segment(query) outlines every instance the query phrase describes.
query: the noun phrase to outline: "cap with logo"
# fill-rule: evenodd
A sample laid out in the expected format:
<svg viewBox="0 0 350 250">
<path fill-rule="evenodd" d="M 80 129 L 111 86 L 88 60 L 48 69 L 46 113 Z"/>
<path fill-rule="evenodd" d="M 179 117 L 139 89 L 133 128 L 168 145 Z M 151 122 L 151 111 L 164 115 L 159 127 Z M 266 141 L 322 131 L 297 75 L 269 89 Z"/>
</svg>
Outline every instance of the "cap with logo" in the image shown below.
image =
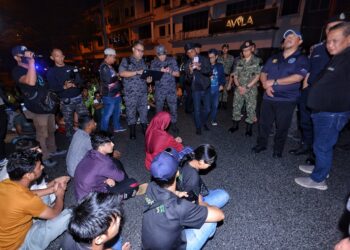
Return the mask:
<svg viewBox="0 0 350 250">
<path fill-rule="evenodd" d="M 27 47 L 22 45 L 18 46 L 16 46 L 12 48 L 12 52 L 11 50 L 13 56 L 20 55 L 24 55 L 25 52 L 28 51 Z"/>
<path fill-rule="evenodd" d="M 155 48 L 157 55 L 166 55 L 167 52 L 164 46 L 163 45 L 159 45 L 155 47 Z"/>
<path fill-rule="evenodd" d="M 156 178 L 156 179 L 164 181 L 168 181 L 172 179 L 176 174 L 178 169 L 179 162 L 179 158 L 180 158 L 176 150 L 169 148 L 171 149 L 167 149 L 156 156 L 153 160 L 151 164 L 150 170 L 152 177 Z"/>
<path fill-rule="evenodd" d="M 244 41 L 242 45 L 241 44 L 240 48 L 242 51 L 244 49 L 255 45 L 252 40 L 247 40 L 245 41 Z"/>
<path fill-rule="evenodd" d="M 111 48 L 106 48 L 104 51 L 104 55 L 111 55 L 114 56 L 112 55 L 116 56 L 116 52 L 115 49 Z"/>
<path fill-rule="evenodd" d="M 302 36 L 300 32 L 298 31 L 296 31 L 292 29 L 288 29 L 283 35 L 283 37 L 285 40 L 287 36 L 291 34 L 293 34 L 300 38 L 302 41 Z"/>
<path fill-rule="evenodd" d="M 349 21 L 349 18 L 347 14 L 346 16 L 346 14 L 342 12 L 342 13 L 339 14 L 331 17 L 327 20 L 326 24 L 328 24 L 334 22 L 344 22 Z"/>
</svg>

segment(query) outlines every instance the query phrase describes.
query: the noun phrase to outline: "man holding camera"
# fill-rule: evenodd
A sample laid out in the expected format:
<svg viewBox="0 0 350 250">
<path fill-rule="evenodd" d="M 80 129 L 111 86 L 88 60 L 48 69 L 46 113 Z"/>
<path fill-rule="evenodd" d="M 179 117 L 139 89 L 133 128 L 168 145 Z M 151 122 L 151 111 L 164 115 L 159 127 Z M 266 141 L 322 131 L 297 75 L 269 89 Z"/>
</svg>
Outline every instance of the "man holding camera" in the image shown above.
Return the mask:
<svg viewBox="0 0 350 250">
<path fill-rule="evenodd" d="M 164 73 L 161 79 L 155 83 L 155 91 L 156 109 L 157 113 L 163 110 L 165 99 L 167 103 L 170 110 L 171 118 L 171 127 L 174 132 L 178 134 L 178 129 L 176 125 L 177 119 L 177 105 L 176 84 L 175 77 L 179 77 L 180 75 L 179 69 L 176 60 L 172 57 L 167 57 L 165 47 L 162 45 L 160 45 L 155 48 L 157 57 L 151 62 L 150 70 L 159 70 Z"/>
<path fill-rule="evenodd" d="M 52 167 L 58 163 L 50 159 L 50 156 L 58 155 L 64 152 L 56 152 L 56 146 L 54 132 L 55 134 L 55 123 L 54 110 L 49 110 L 43 102 L 48 93 L 47 85 L 42 76 L 36 72 L 34 54 L 33 52 L 28 50 L 25 46 L 17 46 L 12 49 L 12 54 L 18 65 L 12 70 L 12 75 L 17 87 L 18 87 L 21 92 L 26 110 L 24 113 L 27 119 L 32 119 L 36 130 L 36 140 L 39 141 L 42 150 L 44 166 Z"/>
<path fill-rule="evenodd" d="M 209 130 L 207 123 L 208 118 L 210 111 L 210 99 L 211 95 L 210 88 L 211 81 L 210 83 L 211 66 L 208 58 L 200 55 L 196 52 L 195 47 L 196 45 L 192 43 L 185 43 L 184 49 L 186 53 L 189 58 L 185 65 L 186 78 L 191 82 L 191 86 L 193 99 L 194 109 L 194 117 L 196 129 L 196 134 L 201 136 L 201 131 L 202 123 L 205 130 Z M 201 101 L 203 101 L 204 107 L 203 113 L 203 117 L 201 117 Z"/>
<path fill-rule="evenodd" d="M 74 132 L 73 125 L 73 120 L 74 112 L 76 112 L 79 116 L 88 114 L 88 110 L 82 101 L 80 86 L 83 82 L 80 76 L 77 68 L 65 64 L 64 59 L 65 57 L 60 49 L 54 48 L 51 53 L 50 59 L 56 64 L 48 70 L 47 75 L 48 82 L 50 90 L 54 91 L 60 97 L 61 103 L 61 109 L 64 119 L 65 123 L 66 135 L 69 139 L 72 137 Z"/>
</svg>

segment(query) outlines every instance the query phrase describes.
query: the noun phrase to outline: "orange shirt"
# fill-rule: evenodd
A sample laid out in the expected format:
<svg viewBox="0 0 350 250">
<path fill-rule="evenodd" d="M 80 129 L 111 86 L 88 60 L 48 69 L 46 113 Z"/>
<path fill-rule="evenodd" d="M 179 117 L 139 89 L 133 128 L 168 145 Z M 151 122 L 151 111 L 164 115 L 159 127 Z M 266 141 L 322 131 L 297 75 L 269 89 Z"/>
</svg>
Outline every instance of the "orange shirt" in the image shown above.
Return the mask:
<svg viewBox="0 0 350 250">
<path fill-rule="evenodd" d="M 26 235 L 32 225 L 32 221 L 33 217 L 38 217 L 47 207 L 38 196 L 33 193 L 28 189 L 8 179 L 0 182 L 0 199 L 1 203 L 0 210 L 0 249 L 18 249 L 23 243 Z"/>
</svg>

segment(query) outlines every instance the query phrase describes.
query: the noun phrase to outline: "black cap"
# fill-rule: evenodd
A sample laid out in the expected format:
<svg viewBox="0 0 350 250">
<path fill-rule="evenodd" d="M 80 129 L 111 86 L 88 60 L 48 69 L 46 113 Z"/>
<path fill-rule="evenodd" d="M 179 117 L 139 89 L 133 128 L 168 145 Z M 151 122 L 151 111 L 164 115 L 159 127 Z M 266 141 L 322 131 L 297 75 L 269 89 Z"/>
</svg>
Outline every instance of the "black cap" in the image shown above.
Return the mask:
<svg viewBox="0 0 350 250">
<path fill-rule="evenodd" d="M 328 24 L 332 22 L 344 22 L 349 21 L 349 18 L 347 14 L 346 16 L 346 14 L 342 12 L 342 13 L 336 15 L 332 17 L 327 20 L 326 24 Z"/>
<path fill-rule="evenodd" d="M 256 45 L 251 41 L 253 40 L 247 40 L 245 41 L 244 41 L 242 45 L 240 47 L 241 51 L 242 50 L 251 46 L 252 46 Z"/>
<path fill-rule="evenodd" d="M 190 42 L 188 44 L 187 42 L 184 46 L 184 48 L 185 52 L 186 52 L 191 49 L 194 49 L 195 48 L 195 44 Z"/>
<path fill-rule="evenodd" d="M 194 43 L 194 47 L 197 48 L 201 48 L 203 46 L 199 43 Z"/>
<path fill-rule="evenodd" d="M 214 48 L 210 49 L 208 52 L 208 54 L 212 54 L 217 55 L 219 54 L 218 50 Z"/>
</svg>

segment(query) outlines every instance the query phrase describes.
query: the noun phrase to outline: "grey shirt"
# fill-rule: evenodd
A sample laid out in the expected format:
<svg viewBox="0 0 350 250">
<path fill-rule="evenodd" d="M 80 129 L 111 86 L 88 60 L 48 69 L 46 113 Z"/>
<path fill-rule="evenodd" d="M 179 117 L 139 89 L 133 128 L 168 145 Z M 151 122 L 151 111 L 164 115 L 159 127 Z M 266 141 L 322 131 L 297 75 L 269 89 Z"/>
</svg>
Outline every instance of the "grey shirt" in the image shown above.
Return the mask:
<svg viewBox="0 0 350 250">
<path fill-rule="evenodd" d="M 68 151 L 66 160 L 67 170 L 68 174 L 73 177 L 74 177 L 75 170 L 80 161 L 81 161 L 87 152 L 92 149 L 91 141 L 90 139 L 90 135 L 86 132 L 84 130 L 78 129 L 74 134 L 70 145 Z"/>
</svg>

